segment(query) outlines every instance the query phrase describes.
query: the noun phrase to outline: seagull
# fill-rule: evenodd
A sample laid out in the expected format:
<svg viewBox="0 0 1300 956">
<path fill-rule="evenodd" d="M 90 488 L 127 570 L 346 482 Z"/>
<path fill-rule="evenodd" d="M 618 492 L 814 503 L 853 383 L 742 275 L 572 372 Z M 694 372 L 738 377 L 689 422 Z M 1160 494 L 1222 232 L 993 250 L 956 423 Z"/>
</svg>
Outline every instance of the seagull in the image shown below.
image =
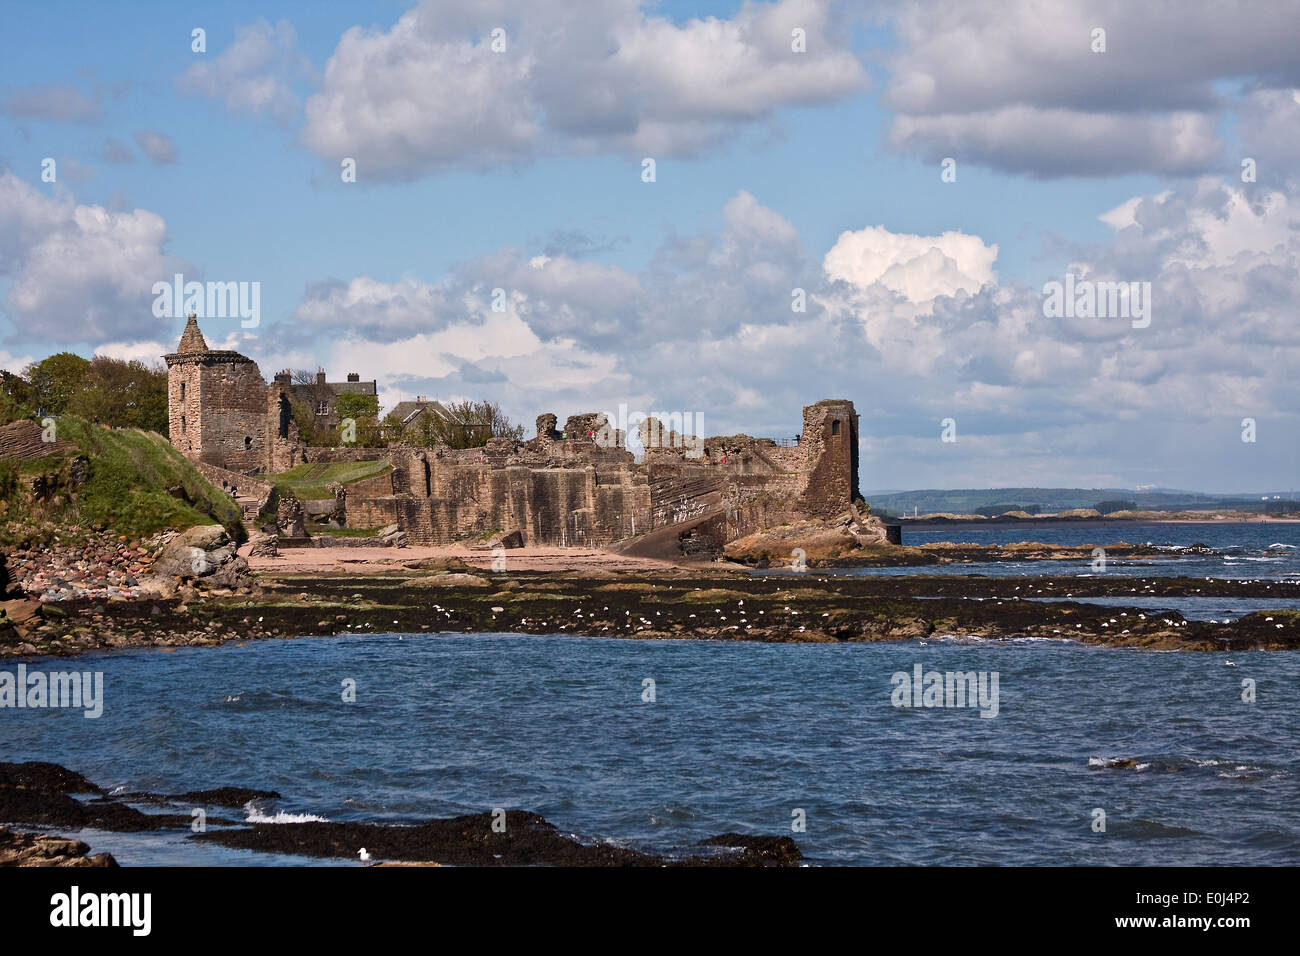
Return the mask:
<svg viewBox="0 0 1300 956">
<path fill-rule="evenodd" d="M 359 857 L 361 862 L 369 862 L 372 858 L 370 854 L 365 847 L 361 847 L 359 851 Z"/>
</svg>

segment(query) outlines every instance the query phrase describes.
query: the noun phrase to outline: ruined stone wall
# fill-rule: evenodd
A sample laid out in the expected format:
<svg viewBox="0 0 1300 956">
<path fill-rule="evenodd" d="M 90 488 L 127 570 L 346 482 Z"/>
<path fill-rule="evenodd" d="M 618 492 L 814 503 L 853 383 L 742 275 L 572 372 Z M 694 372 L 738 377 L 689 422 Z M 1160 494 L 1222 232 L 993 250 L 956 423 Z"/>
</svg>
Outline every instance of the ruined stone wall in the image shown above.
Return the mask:
<svg viewBox="0 0 1300 956">
<path fill-rule="evenodd" d="M 498 438 L 483 448 L 461 450 L 396 446 L 385 449 L 308 449 L 307 457 L 320 461 L 390 460 L 393 473 L 347 486 L 347 522 L 352 527 L 375 527 L 397 523 L 411 544 L 444 545 L 498 531 L 518 531 L 530 546 L 599 546 L 675 524 L 709 522 L 707 539 L 740 537 L 761 529 L 813 516 L 833 517 L 847 509 L 857 488 L 857 418 L 850 403 L 830 401 L 805 408 L 805 435 L 798 446 L 779 446 L 770 440 L 740 435 L 706 439 L 695 456 L 685 447 L 650 448 L 642 465 L 624 448 L 604 448 L 589 438 L 559 439 L 554 436 L 552 416 L 542 416 L 542 436 L 525 443 Z M 593 418 L 574 415 L 569 422 L 579 426 L 595 425 Z"/>
<path fill-rule="evenodd" d="M 218 467 L 239 473 L 265 470 L 269 459 L 266 438 L 266 387 L 256 363 L 233 351 L 206 351 L 168 357 L 169 435 L 174 446 L 186 454 Z"/>
<path fill-rule="evenodd" d="M 804 428 L 799 445 L 806 446 L 807 464 L 810 468 L 807 484 L 800 501 L 801 508 L 808 516 L 830 518 L 845 510 L 848 503 L 860 497 L 858 482 L 858 416 L 851 402 L 844 400 L 825 400 L 804 408 Z"/>
<path fill-rule="evenodd" d="M 352 482 L 344 486 L 347 498 L 363 498 L 392 496 L 395 492 L 393 485 L 393 472 L 388 473 Z"/>
</svg>

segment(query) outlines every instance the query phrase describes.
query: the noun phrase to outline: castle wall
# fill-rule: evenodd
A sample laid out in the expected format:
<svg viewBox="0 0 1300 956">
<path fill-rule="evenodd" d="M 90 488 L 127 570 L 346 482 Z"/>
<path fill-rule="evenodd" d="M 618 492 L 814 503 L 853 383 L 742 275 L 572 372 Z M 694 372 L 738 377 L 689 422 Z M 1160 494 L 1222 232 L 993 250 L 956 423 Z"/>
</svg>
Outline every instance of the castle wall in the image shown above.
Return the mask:
<svg viewBox="0 0 1300 956">
<path fill-rule="evenodd" d="M 813 516 L 832 517 L 846 510 L 857 492 L 857 417 L 850 402 L 827 401 L 805 408 L 805 431 L 798 446 L 783 446 L 742 435 L 707 439 L 700 457 L 688 457 L 683 447 L 651 448 L 640 466 L 623 448 L 602 448 L 590 441 L 543 438 L 523 444 L 495 441 L 486 448 L 461 450 L 396 447 L 386 450 L 394 466 L 390 494 L 371 496 L 372 488 L 349 487 L 348 524 L 370 527 L 396 522 L 412 544 L 443 545 L 497 531 L 520 531 L 528 544 L 554 546 L 600 546 L 663 527 L 708 519 L 707 536 L 730 540 L 764 528 Z M 374 450 L 352 449 L 350 453 L 372 457 Z"/>
<path fill-rule="evenodd" d="M 389 449 L 376 447 L 367 447 L 345 446 L 341 447 L 307 446 L 304 450 L 305 460 L 310 463 L 330 463 L 376 461 L 389 457 Z"/>
<path fill-rule="evenodd" d="M 485 447 L 463 450 L 414 448 L 304 447 L 293 424 L 287 373 L 268 386 L 255 363 L 234 351 L 209 350 L 192 318 L 176 354 L 168 355 L 169 427 L 172 444 L 190 457 L 226 472 L 280 472 L 303 462 L 390 461 L 393 472 L 347 486 L 346 519 L 354 528 L 398 524 L 412 544 L 444 544 L 497 531 L 519 531 L 530 545 L 597 546 L 686 522 L 702 539 L 733 538 L 788 521 L 839 515 L 858 497 L 858 416 L 848 400 L 827 400 L 805 407 L 803 433 L 794 447 L 744 435 L 699 438 L 677 435 L 651 419 L 640 425 L 646 453 L 640 465 L 626 449 L 622 432 L 612 432 L 603 414 L 571 415 L 561 433 L 552 414 L 538 416 L 538 436 L 526 443 L 495 437 Z"/>
<path fill-rule="evenodd" d="M 265 470 L 268 462 L 266 385 L 256 364 L 238 353 L 227 351 L 205 351 L 191 354 L 168 356 L 169 436 L 179 450 L 206 463 L 238 473 Z"/>
</svg>

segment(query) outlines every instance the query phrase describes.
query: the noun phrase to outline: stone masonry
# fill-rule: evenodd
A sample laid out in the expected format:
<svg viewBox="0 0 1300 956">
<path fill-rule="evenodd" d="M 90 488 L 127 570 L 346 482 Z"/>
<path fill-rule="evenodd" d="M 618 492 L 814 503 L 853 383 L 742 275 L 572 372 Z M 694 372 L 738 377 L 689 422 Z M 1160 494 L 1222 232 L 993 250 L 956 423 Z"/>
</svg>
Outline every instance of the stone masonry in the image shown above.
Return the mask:
<svg viewBox="0 0 1300 956">
<path fill-rule="evenodd" d="M 537 436 L 525 442 L 495 437 L 485 447 L 462 450 L 395 445 L 384 448 L 307 449 L 299 442 L 283 380 L 265 383 L 255 362 L 236 352 L 209 349 L 192 315 L 175 353 L 168 355 L 171 442 L 195 460 L 239 473 L 275 474 L 300 462 L 386 460 L 391 471 L 347 486 L 343 498 L 347 526 L 372 529 L 396 524 L 412 544 L 442 545 L 471 538 L 517 533 L 526 544 L 598 547 L 671 526 L 726 541 L 786 522 L 840 516 L 858 497 L 858 416 L 850 400 L 823 400 L 804 408 L 802 435 L 793 446 L 744 435 L 709 437 L 682 436 L 650 418 L 638 428 L 646 451 L 640 464 L 625 446 L 625 437 L 598 412 L 570 416 L 561 430 L 553 413 L 537 417 Z"/>
</svg>

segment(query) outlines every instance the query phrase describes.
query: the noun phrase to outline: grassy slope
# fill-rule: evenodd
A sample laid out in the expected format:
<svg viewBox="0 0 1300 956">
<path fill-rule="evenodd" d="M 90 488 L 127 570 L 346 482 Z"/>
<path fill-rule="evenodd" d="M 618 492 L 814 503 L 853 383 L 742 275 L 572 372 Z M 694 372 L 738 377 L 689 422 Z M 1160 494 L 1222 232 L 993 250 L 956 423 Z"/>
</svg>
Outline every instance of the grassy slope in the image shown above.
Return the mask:
<svg viewBox="0 0 1300 956">
<path fill-rule="evenodd" d="M 58 438 L 76 443 L 90 462 L 90 476 L 73 501 L 68 503 L 62 515 L 49 514 L 45 516 L 61 524 L 103 525 L 120 534 L 135 538 L 167 528 L 182 529 L 201 524 L 219 523 L 242 539 L 246 537 L 237 505 L 206 480 L 161 434 L 133 429 L 105 430 L 68 415 L 58 418 Z M 74 455 L 63 455 L 31 461 L 2 463 L 16 481 L 5 482 L 9 506 L 8 536 L 22 532 L 23 519 L 32 517 L 28 495 L 23 477 L 59 471 Z M 171 496 L 165 489 L 182 485 L 193 504 Z"/>
<path fill-rule="evenodd" d="M 306 500 L 332 498 L 334 494 L 326 487 L 333 482 L 345 484 L 387 473 L 392 467 L 385 461 L 364 461 L 360 462 L 316 463 L 302 464 L 271 478 L 279 490 L 292 492 L 298 499 Z"/>
</svg>

